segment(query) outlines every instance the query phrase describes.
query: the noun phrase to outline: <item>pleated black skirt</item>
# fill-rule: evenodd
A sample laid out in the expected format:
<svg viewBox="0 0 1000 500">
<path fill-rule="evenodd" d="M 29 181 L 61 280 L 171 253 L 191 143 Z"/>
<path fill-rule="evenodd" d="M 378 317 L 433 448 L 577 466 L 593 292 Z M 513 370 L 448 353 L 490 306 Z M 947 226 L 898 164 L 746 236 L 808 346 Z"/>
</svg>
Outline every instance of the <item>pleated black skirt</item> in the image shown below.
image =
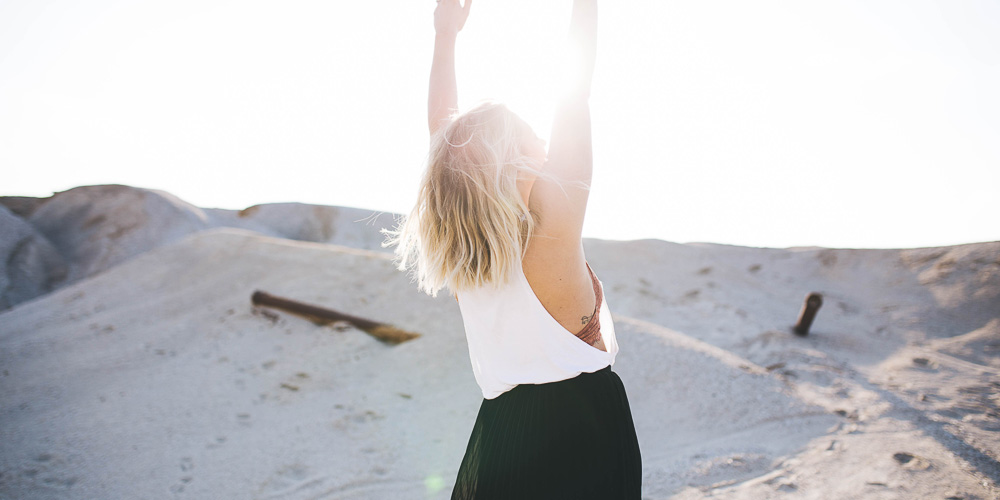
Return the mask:
<svg viewBox="0 0 1000 500">
<path fill-rule="evenodd" d="M 639 499 L 641 492 L 641 458 L 627 396 L 620 378 L 608 367 L 592 373 L 585 373 L 564 381 L 542 384 L 523 384 L 491 400 L 483 399 L 452 494 L 452 500 L 569 499 L 580 500 Z"/>
</svg>

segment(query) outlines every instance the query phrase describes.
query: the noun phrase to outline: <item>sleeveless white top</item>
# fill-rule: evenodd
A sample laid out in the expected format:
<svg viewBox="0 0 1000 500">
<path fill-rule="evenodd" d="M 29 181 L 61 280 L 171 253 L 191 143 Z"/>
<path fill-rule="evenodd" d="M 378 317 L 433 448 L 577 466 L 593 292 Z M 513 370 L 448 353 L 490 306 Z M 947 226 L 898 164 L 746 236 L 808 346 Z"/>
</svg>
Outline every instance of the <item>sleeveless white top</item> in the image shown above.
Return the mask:
<svg viewBox="0 0 1000 500">
<path fill-rule="evenodd" d="M 521 263 L 517 262 L 510 282 L 496 290 L 490 285 L 457 293 L 469 348 L 471 362 L 476 380 L 485 399 L 493 399 L 520 384 L 540 384 L 570 379 L 584 372 L 591 373 L 613 364 L 619 348 L 616 339 L 611 315 L 605 295 L 599 310 L 600 331 L 607 353 L 588 344 L 569 331 L 553 318 L 538 299 L 524 274 Z M 603 295 L 603 284 L 599 281 Z"/>
</svg>

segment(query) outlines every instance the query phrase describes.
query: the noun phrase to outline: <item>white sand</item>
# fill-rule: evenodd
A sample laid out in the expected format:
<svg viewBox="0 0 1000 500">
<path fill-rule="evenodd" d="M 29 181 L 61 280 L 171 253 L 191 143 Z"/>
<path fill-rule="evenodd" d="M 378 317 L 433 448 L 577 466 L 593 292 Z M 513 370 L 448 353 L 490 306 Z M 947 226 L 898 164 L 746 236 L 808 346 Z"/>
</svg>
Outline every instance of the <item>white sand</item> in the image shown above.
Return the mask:
<svg viewBox="0 0 1000 500">
<path fill-rule="evenodd" d="M 74 194 L 76 211 L 44 204 L 26 219 L 50 239 L 69 260 L 76 280 L 0 314 L 0 498 L 123 498 L 400 499 L 447 498 L 482 398 L 473 379 L 457 304 L 449 297 L 431 298 L 417 292 L 385 253 L 274 237 L 346 242 L 373 249 L 378 227 L 333 217 L 350 209 L 293 204 L 259 207 L 267 217 L 199 209 L 158 191 L 87 187 Z M 626 242 L 586 240 L 587 258 L 605 286 L 622 349 L 614 368 L 627 387 L 643 454 L 645 498 L 999 498 L 1000 460 L 1000 242 L 914 250 L 762 249 L 649 240 Z M 295 315 L 252 307 L 249 295 L 256 289 L 390 323 L 424 335 L 399 346 L 387 346 L 356 329 L 318 326 Z M 823 292 L 825 302 L 808 338 L 788 334 L 806 292 Z"/>
</svg>

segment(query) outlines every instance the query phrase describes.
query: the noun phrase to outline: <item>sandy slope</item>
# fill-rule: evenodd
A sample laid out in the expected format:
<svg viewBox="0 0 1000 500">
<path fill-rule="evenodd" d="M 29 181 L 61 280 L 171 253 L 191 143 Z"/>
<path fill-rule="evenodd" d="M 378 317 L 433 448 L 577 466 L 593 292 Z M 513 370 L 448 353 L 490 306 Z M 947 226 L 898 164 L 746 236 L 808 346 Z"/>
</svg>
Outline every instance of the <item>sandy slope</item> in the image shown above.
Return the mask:
<svg viewBox="0 0 1000 500">
<path fill-rule="evenodd" d="M 471 373 L 458 308 L 453 299 L 423 296 L 392 266 L 388 254 L 265 236 L 248 230 L 216 227 L 186 234 L 0 315 L 0 498 L 447 498 L 481 398 Z M 1000 400 L 1000 242 L 916 250 L 757 249 L 714 245 L 682 245 L 652 240 L 625 242 L 586 240 L 587 258 L 605 286 L 622 349 L 615 367 L 628 389 L 643 453 L 645 498 L 997 498 L 1000 473 Z M 296 316 L 253 308 L 248 298 L 257 289 L 388 322 L 424 335 L 400 346 L 384 346 L 358 330 L 315 325 Z M 786 333 L 808 291 L 824 292 L 825 302 L 809 338 Z"/>
</svg>

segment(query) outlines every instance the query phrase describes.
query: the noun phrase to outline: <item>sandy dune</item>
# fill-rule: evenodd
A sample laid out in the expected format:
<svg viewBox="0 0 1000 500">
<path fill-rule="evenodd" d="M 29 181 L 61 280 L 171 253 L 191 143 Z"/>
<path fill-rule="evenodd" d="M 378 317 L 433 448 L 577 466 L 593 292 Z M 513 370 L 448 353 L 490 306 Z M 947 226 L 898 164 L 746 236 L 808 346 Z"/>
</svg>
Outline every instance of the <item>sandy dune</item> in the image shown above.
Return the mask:
<svg viewBox="0 0 1000 500">
<path fill-rule="evenodd" d="M 23 203 L 0 215 L 7 283 L 53 280 L 0 316 L 0 498 L 76 498 L 447 499 L 481 398 L 472 374 L 457 304 L 450 298 L 421 295 L 378 246 L 378 227 L 364 210 L 294 204 L 266 205 L 240 212 L 196 208 L 164 192 L 116 186 L 92 186 L 68 191 L 39 204 Z M 587 258 L 605 286 L 622 348 L 615 367 L 628 391 L 643 453 L 645 498 L 999 498 L 1000 461 L 1000 242 L 911 250 L 766 249 L 642 240 L 628 242 L 585 240 Z M 249 296 L 255 289 L 391 323 L 424 336 L 397 346 L 386 345 L 351 327 L 317 325 L 288 313 L 252 307 Z M 30 236 L 39 248 L 50 244 L 68 269 L 61 281 L 9 258 L 13 247 Z M 789 334 L 806 292 L 823 292 L 825 302 L 808 338 Z"/>
</svg>

